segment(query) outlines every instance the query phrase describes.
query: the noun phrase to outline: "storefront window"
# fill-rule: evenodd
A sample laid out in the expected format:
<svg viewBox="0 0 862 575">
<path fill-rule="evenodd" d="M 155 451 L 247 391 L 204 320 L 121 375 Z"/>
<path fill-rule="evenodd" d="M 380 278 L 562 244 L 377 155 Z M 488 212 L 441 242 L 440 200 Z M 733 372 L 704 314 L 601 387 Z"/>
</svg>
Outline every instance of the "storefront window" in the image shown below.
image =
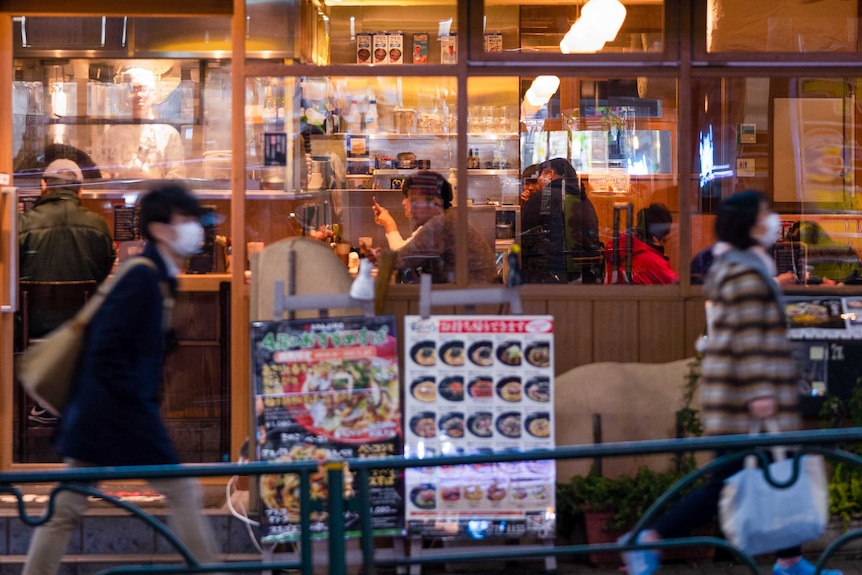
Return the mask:
<svg viewBox="0 0 862 575">
<path fill-rule="evenodd" d="M 246 190 L 248 241 L 265 245 L 291 236 L 306 236 L 328 245 L 343 259 L 347 272 L 356 273 L 360 254 L 376 259 L 382 247 L 398 252 L 394 282 L 416 283 L 421 272 L 431 273 L 437 282 L 455 282 L 456 223 L 457 117 L 455 108 L 457 97 L 455 78 L 447 77 L 256 77 L 246 79 L 246 162 L 250 172 Z M 494 281 L 497 274 L 492 245 L 484 239 L 481 266 L 483 283 Z M 511 159 L 516 160 L 516 138 Z"/>
<path fill-rule="evenodd" d="M 496 205 L 496 251 L 504 255 L 513 242 L 520 244 L 524 280 L 528 283 L 585 284 L 678 284 L 678 182 L 673 160 L 677 118 L 676 82 L 655 77 L 601 79 L 546 75 L 535 77 L 470 78 L 469 82 L 468 139 L 468 203 Z M 519 131 L 511 133 L 513 101 L 517 103 Z"/>
<path fill-rule="evenodd" d="M 781 0 L 766 0 L 752 3 L 741 0 L 708 0 L 706 7 L 706 48 L 708 52 L 779 52 L 802 53 L 831 52 L 858 52 L 859 16 L 859 3 L 840 0 L 820 0 L 816 2 L 788 2 Z"/>
<path fill-rule="evenodd" d="M 782 233 L 773 253 L 779 274 L 789 274 L 788 283 L 815 284 L 856 283 L 862 272 L 859 261 L 861 223 L 857 160 L 860 118 L 855 95 L 860 80 L 854 78 L 829 78 L 801 77 L 789 78 L 750 77 L 701 80 L 695 84 L 698 124 L 694 173 L 699 175 L 695 203 L 699 210 L 692 218 L 692 281 L 701 282 L 709 248 L 715 240 L 713 233 L 714 213 L 721 199 L 741 190 L 752 189 L 765 192 L 782 219 Z"/>
<path fill-rule="evenodd" d="M 658 53 L 664 50 L 665 25 L 664 2 L 636 3 L 614 0 L 593 0 L 578 2 L 557 1 L 519 2 L 485 0 L 483 51 L 490 54 L 504 52 L 511 55 L 536 53 L 577 54 L 603 53 Z"/>
<path fill-rule="evenodd" d="M 138 229 L 136 202 L 141 193 L 167 180 L 178 180 L 193 190 L 206 210 L 204 251 L 188 259 L 182 277 L 174 315 L 180 346 L 167 360 L 164 411 L 183 462 L 215 462 L 229 458 L 227 378 L 221 358 L 227 354 L 226 293 L 212 276 L 225 272 L 230 205 L 230 71 L 217 59 L 200 57 L 205 51 L 197 41 L 211 33 L 213 46 L 229 46 L 229 18 L 160 18 L 158 28 L 144 18 L 24 18 L 14 18 L 14 69 L 11 137 L 14 175 L 21 211 L 32 212 L 19 227 L 19 311 L 14 343 L 18 352 L 70 317 L 95 290 L 81 289 L 80 282 L 100 283 L 120 263 L 141 252 L 144 244 Z M 58 419 L 24 396 L 15 385 L 15 462 L 59 462 L 50 447 Z M 93 230 L 93 212 L 104 220 L 108 237 L 76 231 L 50 207 L 60 199 Z M 43 173 L 56 160 L 70 160 L 80 168 L 80 210 L 72 203 L 79 181 L 72 170 L 72 179 L 54 178 L 43 192 Z"/>
</svg>

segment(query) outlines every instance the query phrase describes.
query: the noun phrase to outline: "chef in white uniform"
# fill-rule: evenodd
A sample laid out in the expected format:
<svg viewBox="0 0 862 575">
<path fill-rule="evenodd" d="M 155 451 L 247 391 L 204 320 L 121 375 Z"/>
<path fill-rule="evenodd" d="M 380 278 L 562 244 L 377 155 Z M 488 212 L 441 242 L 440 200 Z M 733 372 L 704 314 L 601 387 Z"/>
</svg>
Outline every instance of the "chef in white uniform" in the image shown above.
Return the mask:
<svg viewBox="0 0 862 575">
<path fill-rule="evenodd" d="M 153 107 L 156 91 L 155 75 L 152 71 L 140 68 L 130 68 L 125 74 L 128 82 L 132 118 L 142 123 L 114 125 L 109 128 L 94 149 L 94 155 L 98 166 L 115 178 L 132 179 L 136 178 L 155 179 L 183 178 L 185 175 L 183 144 L 179 133 L 173 126 L 151 122 L 155 119 Z"/>
</svg>

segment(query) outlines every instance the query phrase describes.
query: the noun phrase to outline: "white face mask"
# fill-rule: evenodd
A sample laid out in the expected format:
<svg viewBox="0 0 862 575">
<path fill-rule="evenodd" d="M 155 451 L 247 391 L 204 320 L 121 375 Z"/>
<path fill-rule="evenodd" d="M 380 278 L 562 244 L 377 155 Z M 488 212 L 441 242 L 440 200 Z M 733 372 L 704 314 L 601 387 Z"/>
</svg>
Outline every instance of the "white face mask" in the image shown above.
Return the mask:
<svg viewBox="0 0 862 575">
<path fill-rule="evenodd" d="M 175 254 L 181 257 L 186 258 L 196 254 L 201 251 L 204 241 L 204 231 L 202 225 L 196 221 L 189 221 L 180 224 L 174 225 L 175 234 L 175 238 L 169 242 L 169 246 Z"/>
<path fill-rule="evenodd" d="M 763 231 L 758 234 L 753 234 L 752 237 L 762 246 L 766 248 L 771 248 L 778 239 L 781 229 L 781 223 L 780 216 L 776 213 L 770 213 L 763 219 Z"/>
</svg>

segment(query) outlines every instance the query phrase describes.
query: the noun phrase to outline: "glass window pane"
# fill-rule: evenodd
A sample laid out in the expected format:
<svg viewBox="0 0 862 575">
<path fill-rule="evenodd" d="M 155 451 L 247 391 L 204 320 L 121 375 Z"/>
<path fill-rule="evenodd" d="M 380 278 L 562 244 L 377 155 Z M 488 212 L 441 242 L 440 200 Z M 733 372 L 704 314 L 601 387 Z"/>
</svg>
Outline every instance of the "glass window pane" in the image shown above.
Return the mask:
<svg viewBox="0 0 862 575">
<path fill-rule="evenodd" d="M 741 0 L 708 0 L 706 22 L 707 52 L 778 52 L 801 53 L 828 52 L 858 52 L 859 3 L 840 0 L 819 0 L 815 2 L 788 2 L 781 0 L 766 0 L 752 3 Z"/>
<path fill-rule="evenodd" d="M 520 243 L 523 277 L 527 283 L 676 283 L 678 279 L 678 182 L 673 160 L 677 118 L 676 81 L 657 78 L 611 78 L 598 80 L 569 76 L 471 78 L 468 83 L 468 202 L 497 206 L 496 249 L 501 259 L 513 243 Z M 518 132 L 514 132 L 513 112 L 519 115 Z M 632 249 L 630 265 L 627 260 L 629 243 Z M 610 262 L 616 257 L 619 263 L 614 267 Z"/>
<path fill-rule="evenodd" d="M 377 5 L 368 2 L 348 1 L 333 3 L 317 16 L 319 36 L 322 44 L 324 31 L 328 29 L 329 62 L 335 64 L 454 64 L 457 60 L 455 41 L 459 29 L 455 1 L 440 0 L 436 2 L 422 2 L 397 5 L 388 2 Z"/>
<path fill-rule="evenodd" d="M 692 254 L 698 254 L 692 265 L 693 282 L 702 281 L 703 261 L 715 239 L 713 229 L 719 200 L 746 188 L 763 191 L 783 218 L 782 232 L 774 254 L 778 270 L 789 283 L 801 282 L 826 284 L 856 281 L 862 271 L 857 253 L 862 245 L 860 241 L 858 183 L 856 166 L 859 110 L 856 103 L 857 78 L 787 78 L 750 77 L 701 80 L 695 84 L 698 117 L 695 168 L 698 213 L 692 217 Z"/>
<path fill-rule="evenodd" d="M 15 183 L 24 211 L 19 229 L 19 308 L 22 312 L 15 339 L 19 350 L 74 315 L 84 300 L 80 282 L 100 282 L 113 270 L 112 266 L 142 251 L 136 202 L 144 191 L 163 181 L 176 179 L 191 188 L 204 208 L 205 243 L 201 253 L 190 257 L 181 269 L 180 286 L 174 315 L 180 346 L 167 360 L 166 376 L 174 385 L 167 385 L 163 405 L 171 434 L 184 461 L 205 462 L 224 461 L 230 452 L 225 391 L 228 387 L 220 359 L 229 352 L 218 336 L 225 331 L 227 292 L 220 292 L 219 282 L 227 281 L 225 256 L 230 230 L 230 70 L 217 61 L 187 57 L 128 57 L 174 48 L 155 39 L 166 40 L 194 19 L 158 19 L 162 26 L 158 34 L 147 34 L 139 24 L 135 43 L 122 35 L 127 19 L 104 19 L 98 34 L 105 49 L 89 53 L 82 49 L 92 45 L 93 18 L 40 18 L 25 25 L 25 18 L 15 18 L 17 34 L 34 33 L 42 26 L 56 35 L 28 36 L 31 50 L 15 48 L 11 137 Z M 21 397 L 16 398 L 16 462 L 59 461 L 59 456 L 50 450 L 52 425 L 43 409 Z M 47 178 L 45 193 L 41 189 L 44 170 L 57 159 L 72 160 L 81 170 L 81 179 Z M 72 221 L 90 222 L 71 231 L 55 211 L 61 199 Z M 207 18 L 207 24 L 229 31 L 229 18 Z M 104 221 L 104 229 L 93 220 L 93 213 Z M 187 377 L 202 373 L 199 366 L 205 366 L 206 377 Z M 68 200 L 80 197 L 80 207 Z"/>
<path fill-rule="evenodd" d="M 229 175 L 223 168 L 216 174 L 204 160 L 207 154 L 219 150 L 229 154 L 230 142 L 229 74 L 217 62 L 192 59 L 39 59 L 15 58 L 16 80 L 13 84 L 13 149 L 16 180 L 25 189 L 38 189 L 41 170 L 56 157 L 73 155 L 91 169 L 86 171 L 85 191 L 140 189 L 146 180 L 172 178 L 217 179 L 204 187 L 224 188 Z M 203 99 L 202 94 L 214 96 Z"/>
<path fill-rule="evenodd" d="M 416 283 L 420 272 L 432 273 L 436 282 L 455 281 L 457 208 L 453 207 L 453 175 L 457 166 L 456 111 L 456 79 L 449 77 L 351 77 L 251 78 L 247 79 L 246 138 L 246 160 L 250 171 L 247 188 L 248 238 L 267 244 L 289 236 L 307 236 L 324 242 L 343 256 L 349 269 L 357 264 L 348 254 L 353 252 L 375 257 L 382 247 L 397 252 L 395 282 Z M 471 278 L 488 283 L 497 275 L 492 247 L 482 236 L 471 233 L 468 241 L 480 240 L 469 252 Z M 518 144 L 514 139 L 513 158 Z"/>
<path fill-rule="evenodd" d="M 662 52 L 664 48 L 664 1 L 637 3 L 624 0 L 590 0 L 586 2 L 550 1 L 545 0 L 514 2 L 502 0 L 485 0 L 484 52 L 507 52 L 528 54 L 537 52 L 554 53 L 601 53 Z"/>
</svg>

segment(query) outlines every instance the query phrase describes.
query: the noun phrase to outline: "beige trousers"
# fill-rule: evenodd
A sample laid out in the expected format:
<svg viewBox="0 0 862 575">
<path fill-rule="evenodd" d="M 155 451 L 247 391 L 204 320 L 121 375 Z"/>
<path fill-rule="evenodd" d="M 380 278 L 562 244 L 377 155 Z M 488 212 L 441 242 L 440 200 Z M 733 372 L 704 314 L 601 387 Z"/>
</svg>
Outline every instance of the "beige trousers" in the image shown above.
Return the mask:
<svg viewBox="0 0 862 575">
<path fill-rule="evenodd" d="M 203 496 L 201 486 L 195 478 L 149 479 L 150 487 L 166 496 L 171 512 L 167 524 L 200 563 L 216 563 L 218 551 L 215 542 L 215 537 L 211 524 L 203 512 Z M 58 572 L 72 535 L 89 505 L 88 497 L 72 491 L 62 491 L 56 496 L 54 514 L 49 522 L 35 529 L 32 535 L 22 575 L 54 575 Z M 90 465 L 76 460 L 67 460 L 68 467 L 85 467 Z"/>
</svg>

